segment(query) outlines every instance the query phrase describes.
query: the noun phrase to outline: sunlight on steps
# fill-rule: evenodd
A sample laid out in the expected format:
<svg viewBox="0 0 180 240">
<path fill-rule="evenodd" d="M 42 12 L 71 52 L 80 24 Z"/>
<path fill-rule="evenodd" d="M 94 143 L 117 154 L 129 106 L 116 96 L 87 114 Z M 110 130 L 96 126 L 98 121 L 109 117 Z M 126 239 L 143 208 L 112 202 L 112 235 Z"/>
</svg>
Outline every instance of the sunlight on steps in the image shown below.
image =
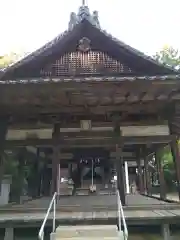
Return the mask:
<svg viewBox="0 0 180 240">
<path fill-rule="evenodd" d="M 123 233 L 124 232 L 119 232 L 116 225 L 86 225 L 88 226 L 82 225 L 78 225 L 76 226 L 59 226 L 54 234 L 51 234 L 51 240 L 60 240 L 64 239 L 69 240 L 71 239 L 76 240 L 85 240 L 83 239 L 96 240 L 102 239 L 109 240 L 125 240 Z"/>
</svg>

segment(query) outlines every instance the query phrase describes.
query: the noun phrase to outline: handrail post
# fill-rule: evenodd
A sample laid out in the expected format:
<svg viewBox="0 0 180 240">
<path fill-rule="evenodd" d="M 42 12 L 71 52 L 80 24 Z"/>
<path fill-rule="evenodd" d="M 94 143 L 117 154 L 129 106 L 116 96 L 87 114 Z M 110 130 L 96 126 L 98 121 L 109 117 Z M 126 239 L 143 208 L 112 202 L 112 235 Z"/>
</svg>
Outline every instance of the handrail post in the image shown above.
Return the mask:
<svg viewBox="0 0 180 240">
<path fill-rule="evenodd" d="M 119 190 L 117 190 L 117 197 L 118 213 L 118 217 L 119 231 L 121 231 L 121 220 L 124 228 L 124 239 L 127 240 L 128 236 L 128 231 L 126 222 L 123 209 L 121 202 L 120 193 L 119 195 Z"/>
<path fill-rule="evenodd" d="M 56 217 L 56 198 L 54 199 L 53 210 L 53 229 L 52 229 L 54 233 L 55 229 L 56 225 L 55 227 Z"/>
<path fill-rule="evenodd" d="M 117 191 L 117 196 L 118 210 L 118 221 L 119 227 L 119 231 L 121 231 L 121 217 L 120 206 L 120 202 L 119 191 Z"/>
<path fill-rule="evenodd" d="M 54 234 L 56 227 L 56 204 L 57 192 L 55 192 L 51 201 L 48 208 L 47 212 L 45 216 L 38 235 L 39 240 L 44 240 L 44 231 L 45 225 L 47 221 L 49 215 L 53 207 L 53 222 L 52 231 Z"/>
</svg>

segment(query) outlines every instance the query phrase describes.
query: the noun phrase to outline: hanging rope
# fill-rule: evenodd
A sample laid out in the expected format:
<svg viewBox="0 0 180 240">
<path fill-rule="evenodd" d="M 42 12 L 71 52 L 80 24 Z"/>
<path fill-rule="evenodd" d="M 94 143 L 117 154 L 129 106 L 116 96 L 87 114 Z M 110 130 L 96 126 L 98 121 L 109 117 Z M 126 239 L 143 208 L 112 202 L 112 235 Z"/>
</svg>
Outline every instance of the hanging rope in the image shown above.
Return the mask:
<svg viewBox="0 0 180 240">
<path fill-rule="evenodd" d="M 91 174 L 92 176 L 91 183 L 92 187 L 94 184 L 94 163 L 92 158 L 92 167 L 91 165 L 92 169 Z"/>
<path fill-rule="evenodd" d="M 92 160 L 91 165 L 91 182 L 90 191 L 92 192 L 96 192 L 96 185 L 94 185 L 94 161 L 92 157 L 92 159 L 91 162 Z"/>
</svg>

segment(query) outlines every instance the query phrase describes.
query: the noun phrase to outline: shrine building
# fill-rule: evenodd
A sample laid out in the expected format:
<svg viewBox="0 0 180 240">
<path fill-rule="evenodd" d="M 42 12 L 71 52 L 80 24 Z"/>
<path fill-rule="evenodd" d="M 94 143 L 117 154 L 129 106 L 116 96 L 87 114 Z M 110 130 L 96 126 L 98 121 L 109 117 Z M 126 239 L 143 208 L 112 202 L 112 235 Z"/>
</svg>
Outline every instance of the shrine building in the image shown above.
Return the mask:
<svg viewBox="0 0 180 240">
<path fill-rule="evenodd" d="M 0 78 L 0 144 L 1 156 L 4 151 L 15 148 L 24 149 L 36 155 L 35 170 L 38 177 L 39 175 L 39 158 L 44 158 L 47 168 L 43 180 L 39 176 L 37 183 L 38 189 L 42 181 L 47 186 L 46 195 L 53 195 L 55 191 L 60 195 L 66 192 L 70 195 L 80 194 L 83 190 L 90 194 L 99 194 L 103 192 L 113 192 L 116 187 L 119 191 L 122 203 L 126 204 L 125 194 L 129 194 L 131 184 L 136 181 L 138 192 L 149 194 L 151 188 L 149 158 L 154 153 L 159 167 L 160 193 L 162 199 L 166 198 L 165 185 L 160 157 L 160 152 L 167 144 L 171 147 L 172 154 L 176 168 L 177 182 L 179 187 L 180 175 L 180 159 L 177 143 L 180 130 L 180 75 L 173 69 L 159 63 L 150 57 L 124 43 L 102 29 L 97 11 L 91 13 L 87 5 L 82 5 L 77 14 L 71 13 L 67 30 L 39 49 L 4 70 Z M 3 160 L 1 162 L 0 180 L 3 175 Z M 21 167 L 25 162 L 22 153 L 20 163 Z M 180 186 L 178 190 L 180 196 Z"/>
</svg>

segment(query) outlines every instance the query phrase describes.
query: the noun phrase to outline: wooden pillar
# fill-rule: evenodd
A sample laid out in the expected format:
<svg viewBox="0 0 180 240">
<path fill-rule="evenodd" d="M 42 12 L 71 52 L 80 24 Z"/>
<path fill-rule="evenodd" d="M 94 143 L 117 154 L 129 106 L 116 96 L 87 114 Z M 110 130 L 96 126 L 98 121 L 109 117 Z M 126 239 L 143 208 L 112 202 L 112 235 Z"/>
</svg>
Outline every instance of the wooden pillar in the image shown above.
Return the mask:
<svg viewBox="0 0 180 240">
<path fill-rule="evenodd" d="M 0 193 L 1 191 L 1 184 L 3 179 L 4 171 L 3 155 L 4 150 L 4 146 L 6 138 L 6 135 L 8 130 L 8 126 L 9 118 L 7 117 L 0 117 Z"/>
<path fill-rule="evenodd" d="M 6 227 L 5 229 L 4 240 L 14 240 L 14 228 L 12 227 Z"/>
<path fill-rule="evenodd" d="M 128 164 L 128 163 L 126 160 L 124 163 L 125 177 L 126 190 L 126 194 L 130 194 L 129 178 Z"/>
<path fill-rule="evenodd" d="M 125 200 L 125 189 L 124 172 L 123 162 L 122 153 L 122 144 L 123 146 L 122 140 L 120 128 L 120 123 L 119 118 L 118 116 L 115 120 L 114 125 L 114 138 L 116 149 L 116 161 L 115 159 L 116 164 L 117 180 L 117 188 L 119 191 L 122 204 L 123 205 L 125 205 L 126 201 Z"/>
<path fill-rule="evenodd" d="M 168 240 L 172 239 L 171 236 L 170 232 L 170 228 L 169 224 L 165 223 L 163 224 L 162 225 L 162 232 L 163 240 Z"/>
<path fill-rule="evenodd" d="M 166 185 L 164 177 L 164 173 L 163 166 L 161 159 L 161 151 L 162 150 L 158 149 L 155 154 L 155 158 L 157 166 L 157 170 L 160 184 L 160 197 L 162 200 L 166 200 Z"/>
<path fill-rule="evenodd" d="M 47 196 L 51 195 L 52 189 L 52 169 L 48 168 L 48 161 L 45 161 L 48 159 L 44 159 L 44 161 L 43 165 L 41 169 L 41 195 L 43 196 Z"/>
<path fill-rule="evenodd" d="M 143 175 L 142 171 L 141 160 L 140 155 L 137 159 L 138 174 L 138 183 L 139 193 L 142 194 L 144 192 L 143 187 Z"/>
<path fill-rule="evenodd" d="M 33 170 L 34 172 L 33 176 L 34 174 L 33 187 L 32 192 L 33 196 L 31 197 L 39 197 L 41 194 L 41 186 L 42 172 L 40 168 L 40 160 L 41 162 L 40 155 L 40 150 L 41 149 L 37 148 L 36 155 L 34 161 Z"/>
<path fill-rule="evenodd" d="M 139 152 L 137 155 L 137 161 L 136 159 L 138 170 L 138 184 L 139 192 L 141 195 L 144 191 L 143 182 L 143 175 L 141 163 L 141 148 Z"/>
<path fill-rule="evenodd" d="M 180 155 L 178 145 L 177 139 L 175 139 L 170 143 L 171 149 L 171 151 L 175 167 L 177 181 L 178 189 L 179 201 L 180 199 Z"/>
<path fill-rule="evenodd" d="M 145 189 L 146 188 L 147 195 L 150 196 L 151 194 L 151 186 L 150 175 L 148 165 L 149 160 L 149 156 L 145 156 L 144 162 L 145 166 L 144 171 L 145 169 L 145 173 L 146 185 Z"/>
<path fill-rule="evenodd" d="M 117 143 L 116 148 L 116 161 L 115 159 L 116 164 L 117 180 L 117 188 L 119 191 L 122 204 L 123 205 L 125 205 L 126 201 L 125 203 L 125 190 L 124 173 L 123 160 L 121 156 L 122 156 L 122 148 L 119 147 Z"/>
<path fill-rule="evenodd" d="M 59 158 L 59 154 L 60 146 L 59 148 L 60 132 L 60 123 L 56 123 L 55 125 L 54 123 L 53 135 L 52 133 L 53 143 L 52 151 L 53 149 L 52 162 L 52 178 L 51 195 L 53 195 L 56 191 L 57 193 L 57 180 L 58 170 Z"/>
<path fill-rule="evenodd" d="M 145 159 L 143 159 L 144 164 L 143 167 L 143 185 L 144 193 L 145 195 L 147 190 L 146 189 L 147 184 L 146 181 L 145 166 Z"/>
<path fill-rule="evenodd" d="M 18 155 L 18 185 L 19 183 L 17 194 L 17 198 L 18 202 L 20 201 L 21 203 L 21 198 L 24 194 L 23 190 L 26 190 L 23 188 L 27 186 L 24 185 L 25 181 L 25 173 L 24 169 L 25 165 L 25 149 L 23 148 L 21 149 L 20 150 L 20 151 Z"/>
<path fill-rule="evenodd" d="M 28 180 L 28 184 L 30 192 L 32 198 L 35 198 L 39 196 L 40 194 L 40 190 L 39 192 L 40 186 L 39 186 L 41 183 L 41 175 L 39 167 L 39 160 L 40 162 L 39 155 L 39 149 L 38 147 L 35 155 L 35 156 L 33 160 L 32 167 L 32 172 L 29 177 Z"/>
<path fill-rule="evenodd" d="M 42 186 L 42 169 L 40 161 L 41 161 L 40 156 L 40 150 L 41 149 L 37 148 L 36 158 L 37 170 L 37 195 L 36 195 L 37 197 L 41 196 Z"/>
</svg>

